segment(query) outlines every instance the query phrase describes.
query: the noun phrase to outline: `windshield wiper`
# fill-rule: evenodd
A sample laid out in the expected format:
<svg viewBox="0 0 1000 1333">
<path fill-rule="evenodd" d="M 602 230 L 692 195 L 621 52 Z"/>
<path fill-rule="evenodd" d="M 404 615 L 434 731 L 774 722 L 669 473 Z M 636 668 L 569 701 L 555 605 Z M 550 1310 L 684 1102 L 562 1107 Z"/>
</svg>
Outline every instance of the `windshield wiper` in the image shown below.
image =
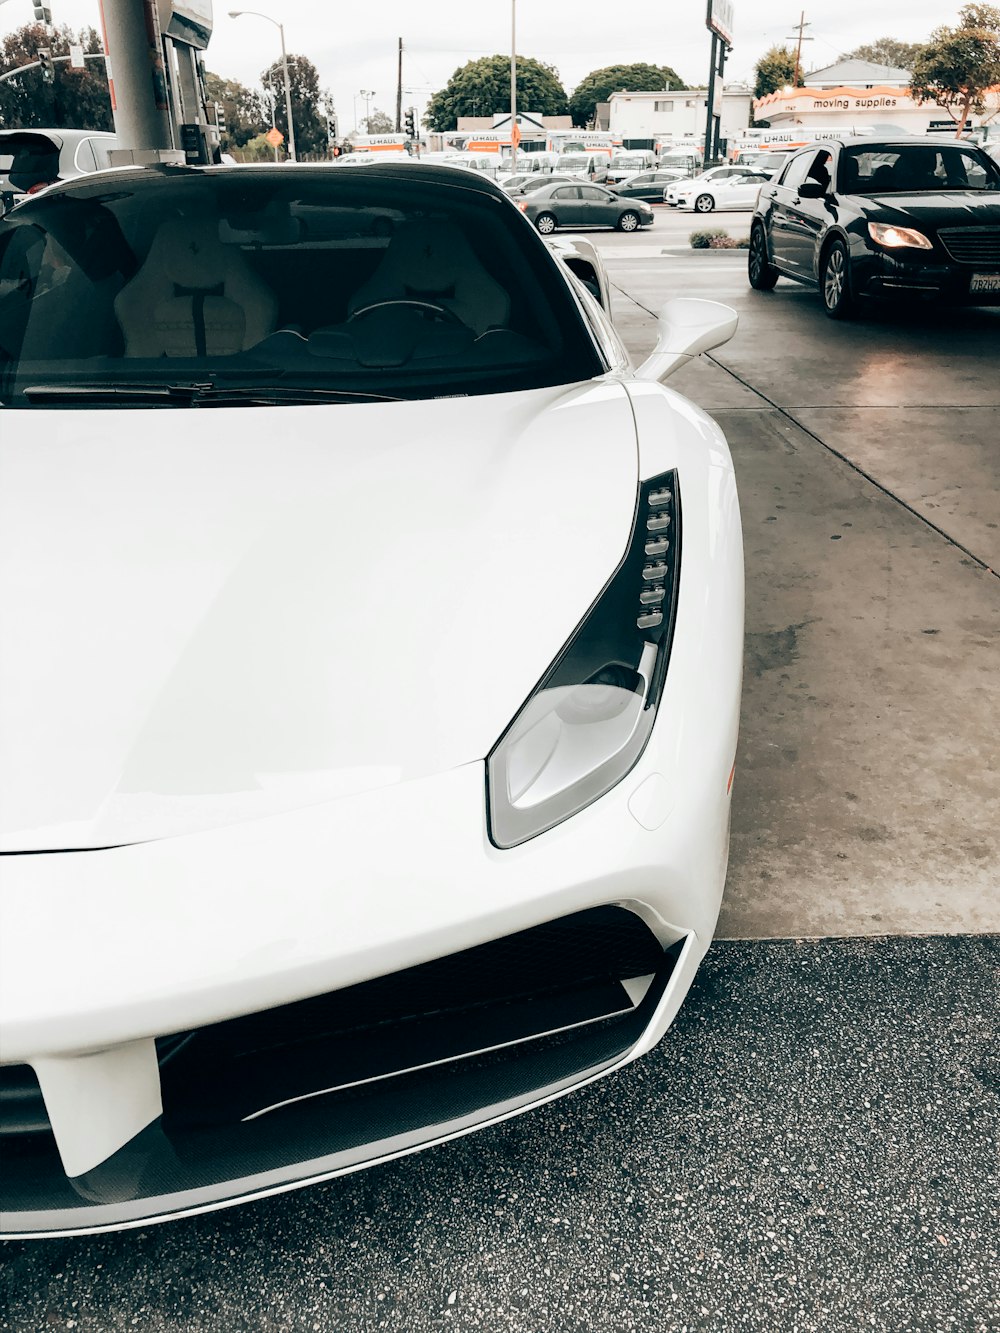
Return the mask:
<svg viewBox="0 0 1000 1333">
<path fill-rule="evenodd" d="M 344 389 L 309 386 L 222 386 L 212 383 L 165 383 L 125 382 L 102 384 L 46 384 L 27 386 L 20 392 L 31 403 L 115 402 L 172 404 L 178 406 L 226 406 L 269 405 L 285 403 L 369 401 L 374 402 L 397 402 L 405 400 L 397 396 Z"/>
</svg>

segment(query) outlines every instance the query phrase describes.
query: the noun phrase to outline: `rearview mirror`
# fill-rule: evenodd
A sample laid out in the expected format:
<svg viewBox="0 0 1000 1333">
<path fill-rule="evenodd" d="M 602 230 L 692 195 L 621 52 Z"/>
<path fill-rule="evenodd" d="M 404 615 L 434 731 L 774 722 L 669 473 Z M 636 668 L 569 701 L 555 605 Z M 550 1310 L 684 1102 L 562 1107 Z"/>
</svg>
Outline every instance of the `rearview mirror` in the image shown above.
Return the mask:
<svg viewBox="0 0 1000 1333">
<path fill-rule="evenodd" d="M 730 307 L 716 302 L 691 298 L 677 298 L 664 303 L 659 313 L 657 343 L 652 353 L 636 370 L 636 379 L 662 382 L 680 367 L 698 355 L 726 343 L 736 332 L 739 317 Z"/>
</svg>

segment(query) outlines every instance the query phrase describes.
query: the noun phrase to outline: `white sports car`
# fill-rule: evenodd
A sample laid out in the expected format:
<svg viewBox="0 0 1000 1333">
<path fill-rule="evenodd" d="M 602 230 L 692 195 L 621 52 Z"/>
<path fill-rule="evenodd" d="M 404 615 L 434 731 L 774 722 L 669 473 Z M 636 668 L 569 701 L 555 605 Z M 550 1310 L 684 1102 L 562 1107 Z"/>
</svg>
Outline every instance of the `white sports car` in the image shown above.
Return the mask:
<svg viewBox="0 0 1000 1333">
<path fill-rule="evenodd" d="M 319 167 L 122 170 L 56 186 L 21 205 L 0 231 L 0 561 L 0 848 L 0 1201 L 5 1235 L 82 1234 L 179 1216 L 333 1177 L 455 1136 L 534 1106 L 620 1066 L 655 1044 L 670 1023 L 712 938 L 724 884 L 741 686 L 744 569 L 737 493 L 727 441 L 704 412 L 660 383 L 681 363 L 732 336 L 736 316 L 714 303 L 678 300 L 663 307 L 656 350 L 635 369 L 605 311 L 595 250 L 551 250 L 491 181 L 414 163 L 341 172 Z"/>
<path fill-rule="evenodd" d="M 714 211 L 754 210 L 761 187 L 771 179 L 769 174 L 747 171 L 741 174 L 716 180 L 692 180 L 674 188 L 676 206 L 681 209 L 691 209 L 699 213 L 706 213 Z"/>
</svg>

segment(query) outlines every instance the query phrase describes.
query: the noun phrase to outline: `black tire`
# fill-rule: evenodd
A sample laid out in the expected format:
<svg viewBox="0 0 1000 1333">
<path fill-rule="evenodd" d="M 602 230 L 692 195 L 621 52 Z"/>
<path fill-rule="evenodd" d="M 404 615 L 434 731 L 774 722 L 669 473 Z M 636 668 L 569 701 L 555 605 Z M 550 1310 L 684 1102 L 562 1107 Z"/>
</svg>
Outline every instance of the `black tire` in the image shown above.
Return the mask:
<svg viewBox="0 0 1000 1333">
<path fill-rule="evenodd" d="M 748 257 L 748 276 L 751 287 L 759 291 L 771 291 L 775 286 L 779 276 L 778 270 L 771 264 L 768 254 L 765 229 L 760 223 L 752 227 Z"/>
<path fill-rule="evenodd" d="M 708 194 L 704 194 L 697 197 L 694 203 L 694 210 L 700 213 L 707 213 L 712 212 L 715 206 L 713 197 Z"/>
<path fill-rule="evenodd" d="M 634 232 L 639 228 L 640 220 L 637 214 L 631 210 L 627 210 L 620 215 L 617 224 L 617 229 L 623 232 Z"/>
<path fill-rule="evenodd" d="M 842 240 L 834 239 L 824 254 L 820 269 L 819 285 L 825 312 L 831 319 L 845 319 L 851 317 L 855 309 L 855 299 L 852 293 L 849 254 Z"/>
<path fill-rule="evenodd" d="M 546 212 L 538 216 L 535 223 L 537 230 L 544 235 L 550 235 L 556 228 L 557 224 L 555 216 L 550 213 Z"/>
</svg>

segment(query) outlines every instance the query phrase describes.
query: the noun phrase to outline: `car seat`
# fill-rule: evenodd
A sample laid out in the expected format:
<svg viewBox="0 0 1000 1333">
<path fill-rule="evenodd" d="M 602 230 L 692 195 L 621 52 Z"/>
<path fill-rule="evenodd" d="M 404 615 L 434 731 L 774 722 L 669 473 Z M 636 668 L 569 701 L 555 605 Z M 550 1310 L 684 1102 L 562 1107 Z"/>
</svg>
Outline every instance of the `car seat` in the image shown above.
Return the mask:
<svg viewBox="0 0 1000 1333">
<path fill-rule="evenodd" d="M 160 225 L 143 265 L 115 298 L 114 309 L 125 341 L 125 357 L 194 357 L 231 355 L 250 348 L 274 331 L 278 304 L 273 292 L 252 270 L 238 247 L 220 242 L 216 218 L 171 218 Z"/>
<path fill-rule="evenodd" d="M 351 297 L 347 308 L 351 315 L 380 302 L 423 300 L 446 308 L 477 334 L 506 325 L 510 312 L 510 299 L 506 290 L 487 273 L 461 230 L 452 223 L 412 220 L 396 229 L 377 270 Z"/>
</svg>

